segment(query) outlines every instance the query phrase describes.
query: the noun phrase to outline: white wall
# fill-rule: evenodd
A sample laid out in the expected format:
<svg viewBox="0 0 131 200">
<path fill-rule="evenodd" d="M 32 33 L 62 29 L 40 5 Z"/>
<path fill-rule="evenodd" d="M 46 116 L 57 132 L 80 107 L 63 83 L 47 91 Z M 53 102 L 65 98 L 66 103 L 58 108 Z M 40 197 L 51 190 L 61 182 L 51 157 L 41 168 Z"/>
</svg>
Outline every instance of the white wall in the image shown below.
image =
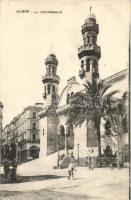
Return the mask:
<svg viewBox="0 0 131 200">
<path fill-rule="evenodd" d="M 40 153 L 39 157 L 42 157 L 47 155 L 47 117 L 43 117 L 45 118 L 41 118 L 39 122 L 40 124 Z M 44 133 L 43 135 L 43 131 L 44 129 Z"/>
</svg>

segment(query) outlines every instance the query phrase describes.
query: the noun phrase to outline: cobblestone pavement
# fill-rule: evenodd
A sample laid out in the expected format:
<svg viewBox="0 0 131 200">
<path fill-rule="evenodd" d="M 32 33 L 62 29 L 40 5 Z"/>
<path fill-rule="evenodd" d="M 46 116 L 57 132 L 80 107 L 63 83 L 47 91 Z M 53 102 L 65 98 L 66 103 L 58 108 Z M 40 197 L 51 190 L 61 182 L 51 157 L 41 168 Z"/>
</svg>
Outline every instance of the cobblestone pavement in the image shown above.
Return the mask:
<svg viewBox="0 0 131 200">
<path fill-rule="evenodd" d="M 129 189 L 128 178 L 129 174 L 128 169 L 95 169 L 91 171 L 86 168 L 82 167 L 83 168 L 77 168 L 75 175 L 75 180 L 67 180 L 67 169 L 61 170 L 62 169 L 56 170 L 43 169 L 43 171 L 40 170 L 27 172 L 28 171 L 23 171 L 18 178 L 20 183 L 10 184 L 0 184 L 0 200 L 24 200 L 26 199 L 31 200 L 35 200 L 37 197 L 37 200 L 70 200 L 74 199 L 93 200 L 129 200 L 129 195 L 128 193 Z"/>
</svg>

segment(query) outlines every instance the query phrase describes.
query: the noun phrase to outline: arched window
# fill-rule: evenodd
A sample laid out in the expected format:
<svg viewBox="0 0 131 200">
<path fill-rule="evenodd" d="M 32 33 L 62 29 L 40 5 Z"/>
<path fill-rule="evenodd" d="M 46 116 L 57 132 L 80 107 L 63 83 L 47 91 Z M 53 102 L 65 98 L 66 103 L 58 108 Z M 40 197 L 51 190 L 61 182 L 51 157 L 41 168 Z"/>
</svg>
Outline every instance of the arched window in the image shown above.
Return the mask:
<svg viewBox="0 0 131 200">
<path fill-rule="evenodd" d="M 50 85 L 48 85 L 48 94 L 50 94 Z"/>
<path fill-rule="evenodd" d="M 74 96 L 74 94 L 75 93 L 71 92 L 71 96 Z"/>
<path fill-rule="evenodd" d="M 55 88 L 54 84 L 52 89 L 53 93 L 55 93 Z"/>
<path fill-rule="evenodd" d="M 83 38 L 84 42 L 84 45 L 86 45 L 86 37 Z"/>
<path fill-rule="evenodd" d="M 59 142 L 59 149 L 61 150 L 65 148 L 65 129 L 63 125 L 62 124 L 59 128 L 60 141 Z"/>
<path fill-rule="evenodd" d="M 53 68 L 52 71 L 53 74 L 55 74 L 55 68 Z"/>
<path fill-rule="evenodd" d="M 69 104 L 69 102 L 70 94 L 67 95 L 66 103 Z"/>
<path fill-rule="evenodd" d="M 88 35 L 87 40 L 88 45 L 90 42 L 90 37 Z"/>
<path fill-rule="evenodd" d="M 96 44 L 96 36 L 93 36 L 92 40 L 93 44 Z"/>
<path fill-rule="evenodd" d="M 90 70 L 90 59 L 87 59 L 86 62 L 86 72 L 89 72 Z"/>
<path fill-rule="evenodd" d="M 81 68 L 84 68 L 84 62 L 85 61 L 81 60 Z"/>
<path fill-rule="evenodd" d="M 97 72 L 98 71 L 97 68 L 97 60 L 94 60 L 93 63 L 93 72 Z"/>
<path fill-rule="evenodd" d="M 50 74 L 51 73 L 51 69 L 49 67 L 48 69 L 48 73 Z"/>
</svg>

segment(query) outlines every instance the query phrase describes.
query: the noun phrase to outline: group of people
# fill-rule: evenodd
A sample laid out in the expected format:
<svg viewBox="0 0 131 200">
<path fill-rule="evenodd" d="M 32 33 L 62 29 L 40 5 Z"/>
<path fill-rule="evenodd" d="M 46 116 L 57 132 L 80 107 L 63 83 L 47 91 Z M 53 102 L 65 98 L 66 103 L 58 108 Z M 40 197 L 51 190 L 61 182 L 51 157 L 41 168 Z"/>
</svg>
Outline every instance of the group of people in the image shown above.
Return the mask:
<svg viewBox="0 0 131 200">
<path fill-rule="evenodd" d="M 17 167 L 17 163 L 15 159 L 10 161 L 6 158 L 5 159 L 3 162 L 3 167 L 6 180 L 7 183 L 9 183 L 12 182 L 10 183 L 16 182 L 16 177 Z"/>
</svg>

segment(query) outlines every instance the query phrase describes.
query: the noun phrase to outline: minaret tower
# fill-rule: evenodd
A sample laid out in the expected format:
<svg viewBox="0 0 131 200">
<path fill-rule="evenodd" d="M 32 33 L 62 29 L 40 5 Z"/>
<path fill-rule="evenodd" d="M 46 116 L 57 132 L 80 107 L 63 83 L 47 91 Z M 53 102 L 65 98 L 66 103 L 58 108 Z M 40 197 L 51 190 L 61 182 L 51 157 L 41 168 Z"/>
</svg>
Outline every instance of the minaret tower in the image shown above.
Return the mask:
<svg viewBox="0 0 131 200">
<path fill-rule="evenodd" d="M 91 6 L 90 8 L 90 14 L 88 18 L 87 18 L 82 26 L 82 31 L 81 29 L 83 40 L 83 45 L 79 48 L 78 49 L 78 56 L 80 60 L 81 64 L 80 70 L 79 71 L 79 75 L 81 79 L 85 79 L 84 78 L 88 81 L 92 82 L 93 79 L 98 79 L 99 77 L 98 62 L 101 56 L 101 50 L 99 46 L 97 44 L 97 36 L 99 32 L 99 27 L 97 23 L 96 22 L 96 18 L 94 14 L 92 13 L 91 12 Z"/>
<path fill-rule="evenodd" d="M 45 60 L 46 69 L 46 73 L 45 76 L 42 77 L 42 79 L 44 86 L 44 91 L 43 96 L 45 101 L 44 102 L 45 107 L 47 107 L 47 108 L 51 106 L 55 107 L 56 105 L 57 107 L 58 101 L 58 85 L 60 81 L 60 77 L 55 73 L 57 73 L 57 69 L 58 61 L 55 55 L 53 54 L 49 54 Z"/>
<path fill-rule="evenodd" d="M 1 101 L 0 104 L 0 164 L 2 160 L 2 135 L 3 127 L 2 127 L 3 113 L 2 115 L 3 105 Z"/>
</svg>

